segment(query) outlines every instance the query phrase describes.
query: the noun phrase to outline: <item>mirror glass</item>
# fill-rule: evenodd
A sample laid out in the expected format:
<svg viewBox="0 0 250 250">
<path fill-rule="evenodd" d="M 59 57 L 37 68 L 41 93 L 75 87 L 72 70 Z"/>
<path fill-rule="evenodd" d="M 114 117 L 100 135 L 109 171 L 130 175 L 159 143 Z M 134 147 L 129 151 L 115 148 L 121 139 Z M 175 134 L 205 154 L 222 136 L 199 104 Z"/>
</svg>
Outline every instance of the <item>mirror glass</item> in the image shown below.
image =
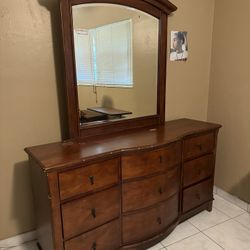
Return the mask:
<svg viewBox="0 0 250 250">
<path fill-rule="evenodd" d="M 76 75 L 81 125 L 92 123 L 99 123 L 155 115 L 157 114 L 157 84 L 158 62 L 158 38 L 159 22 L 157 18 L 136 9 L 120 5 L 99 3 L 101 4 L 86 4 L 76 5 L 72 7 L 76 71 Z"/>
</svg>

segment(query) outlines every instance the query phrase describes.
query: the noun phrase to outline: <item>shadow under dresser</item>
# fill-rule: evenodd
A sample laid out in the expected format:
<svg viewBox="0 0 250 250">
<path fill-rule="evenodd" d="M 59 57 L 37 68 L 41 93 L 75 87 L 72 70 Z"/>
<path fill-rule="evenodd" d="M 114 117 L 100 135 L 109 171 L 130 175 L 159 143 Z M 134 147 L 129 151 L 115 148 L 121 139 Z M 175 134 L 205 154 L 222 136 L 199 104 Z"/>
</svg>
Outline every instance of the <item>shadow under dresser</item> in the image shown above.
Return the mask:
<svg viewBox="0 0 250 250">
<path fill-rule="evenodd" d="M 88 138 L 76 141 L 68 141 L 61 143 L 55 143 L 32 147 L 25 149 L 29 156 L 31 165 L 37 223 L 37 233 L 40 248 L 44 250 L 78 250 L 82 249 L 87 250 L 144 249 L 153 245 L 167 236 L 176 226 L 180 222 L 205 209 L 212 211 L 213 189 L 217 134 L 221 125 L 186 119 L 179 119 L 151 128 L 135 129 L 95 138 Z"/>
</svg>

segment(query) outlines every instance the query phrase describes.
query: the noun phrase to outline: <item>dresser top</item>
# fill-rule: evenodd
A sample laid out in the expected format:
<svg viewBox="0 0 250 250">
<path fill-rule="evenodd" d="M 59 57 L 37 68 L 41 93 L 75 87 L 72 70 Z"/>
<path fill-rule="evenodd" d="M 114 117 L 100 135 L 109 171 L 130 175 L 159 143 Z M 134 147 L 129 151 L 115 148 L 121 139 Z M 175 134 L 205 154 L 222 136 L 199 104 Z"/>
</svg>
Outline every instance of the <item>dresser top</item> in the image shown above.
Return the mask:
<svg viewBox="0 0 250 250">
<path fill-rule="evenodd" d="M 31 158 L 37 162 L 43 169 L 46 172 L 52 171 L 58 169 L 72 166 L 94 160 L 100 157 L 109 157 L 135 150 L 155 148 L 165 145 L 191 135 L 217 129 L 221 127 L 221 125 L 217 124 L 187 119 L 177 119 L 179 120 L 168 121 L 163 125 L 152 128 L 147 128 L 125 131 L 110 135 L 101 136 L 74 141 L 69 141 L 53 143 L 25 148 L 25 150 Z"/>
</svg>

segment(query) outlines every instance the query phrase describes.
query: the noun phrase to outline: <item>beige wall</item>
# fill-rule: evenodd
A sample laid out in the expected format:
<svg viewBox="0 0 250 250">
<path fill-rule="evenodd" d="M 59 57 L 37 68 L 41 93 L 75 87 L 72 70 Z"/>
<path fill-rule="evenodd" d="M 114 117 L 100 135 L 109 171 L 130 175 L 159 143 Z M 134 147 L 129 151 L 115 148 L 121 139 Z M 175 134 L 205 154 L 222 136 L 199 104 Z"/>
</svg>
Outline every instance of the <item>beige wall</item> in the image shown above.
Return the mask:
<svg viewBox="0 0 250 250">
<path fill-rule="evenodd" d="M 94 28 L 107 24 L 124 20 L 130 19 L 132 20 L 133 62 L 133 88 L 105 87 L 97 86 L 97 97 L 95 94 L 92 86 L 80 85 L 78 87 L 78 92 L 79 106 L 81 110 L 84 110 L 91 107 L 96 107 L 100 106 L 111 107 L 119 109 L 131 111 L 133 113 L 126 118 L 131 118 L 149 115 L 153 115 L 157 113 L 157 73 L 158 59 L 157 55 L 158 49 L 158 20 L 155 18 L 141 12 L 118 6 L 101 6 L 77 8 L 73 10 L 74 28 L 85 28 L 83 29 Z"/>
<path fill-rule="evenodd" d="M 189 57 L 187 62 L 170 62 L 168 58 L 166 100 L 166 119 L 171 120 L 176 118 L 185 117 L 196 119 L 205 120 L 207 119 L 208 96 L 209 86 L 210 63 L 211 57 L 212 31 L 213 26 L 214 0 L 173 0 L 172 2 L 179 8 L 169 19 L 169 33 L 171 30 L 188 31 L 189 53 Z"/>
<path fill-rule="evenodd" d="M 57 0 L 42 0 L 38 1 L 28 0 L 0 0 L 0 7 L 0 128 L 0 239 L 11 236 L 34 229 L 34 222 L 32 192 L 30 182 L 30 173 L 26 155 L 23 150 L 27 146 L 57 141 L 61 139 L 61 135 L 58 94 L 62 90 L 56 85 L 62 82 L 56 77 L 62 75 L 59 62 L 61 52 L 58 46 L 61 42 L 56 38 L 60 36 L 58 23 L 58 16 Z M 51 21 L 53 21 L 53 28 L 51 28 Z"/>
<path fill-rule="evenodd" d="M 62 57 L 60 35 L 58 23 L 58 0 L 0 0 L 0 28 L 1 32 L 0 45 L 0 113 L 1 120 L 0 127 L 0 166 L 1 170 L 0 181 L 0 239 L 8 237 L 34 229 L 34 220 L 29 171 L 27 157 L 23 151 L 26 146 L 52 142 L 60 140 L 64 129 L 59 126 L 64 124 L 63 120 L 64 116 L 61 85 L 62 85 Z M 167 91 L 166 113 L 169 120 L 180 117 L 190 117 L 205 120 L 207 112 L 211 41 L 214 0 L 173 0 L 179 9 L 169 19 L 169 29 L 179 30 L 185 30 L 189 32 L 189 59 L 186 63 L 168 62 Z"/>
<path fill-rule="evenodd" d="M 222 124 L 223 126 L 219 135 L 219 139 L 216 170 L 216 185 L 250 203 L 250 131 L 250 66 L 249 62 L 250 54 L 249 46 L 250 36 L 250 32 L 249 28 L 250 18 L 249 12 L 250 6 L 250 0 L 237 0 L 237 6 L 240 6 L 240 11 L 236 11 L 236 2 L 232 0 L 221 0 L 216 1 L 215 12 L 214 33 L 212 58 L 211 79 L 209 98 L 208 119 Z"/>
</svg>

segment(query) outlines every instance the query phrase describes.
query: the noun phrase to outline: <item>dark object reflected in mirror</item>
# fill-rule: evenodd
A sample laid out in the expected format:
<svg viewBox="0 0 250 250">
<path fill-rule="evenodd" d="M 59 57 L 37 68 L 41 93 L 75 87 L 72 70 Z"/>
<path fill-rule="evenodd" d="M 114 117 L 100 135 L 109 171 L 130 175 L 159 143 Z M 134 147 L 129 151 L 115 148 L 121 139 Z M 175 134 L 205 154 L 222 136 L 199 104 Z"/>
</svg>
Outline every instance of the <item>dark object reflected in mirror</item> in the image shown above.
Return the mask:
<svg viewBox="0 0 250 250">
<path fill-rule="evenodd" d="M 97 121 L 113 121 L 119 119 L 129 119 L 139 117 L 149 116 L 157 114 L 157 86 L 158 54 L 158 37 L 159 23 L 158 19 L 144 12 L 129 7 L 112 4 L 84 4 L 72 6 L 74 37 L 75 59 L 77 87 L 79 106 L 79 110 L 88 110 L 96 106 L 102 108 L 111 108 L 115 110 L 130 110 L 125 112 L 127 115 L 112 115 L 108 114 L 105 120 L 98 115 Z M 80 118 L 81 125 L 88 123 L 90 119 L 82 119 L 82 115 Z"/>
</svg>

